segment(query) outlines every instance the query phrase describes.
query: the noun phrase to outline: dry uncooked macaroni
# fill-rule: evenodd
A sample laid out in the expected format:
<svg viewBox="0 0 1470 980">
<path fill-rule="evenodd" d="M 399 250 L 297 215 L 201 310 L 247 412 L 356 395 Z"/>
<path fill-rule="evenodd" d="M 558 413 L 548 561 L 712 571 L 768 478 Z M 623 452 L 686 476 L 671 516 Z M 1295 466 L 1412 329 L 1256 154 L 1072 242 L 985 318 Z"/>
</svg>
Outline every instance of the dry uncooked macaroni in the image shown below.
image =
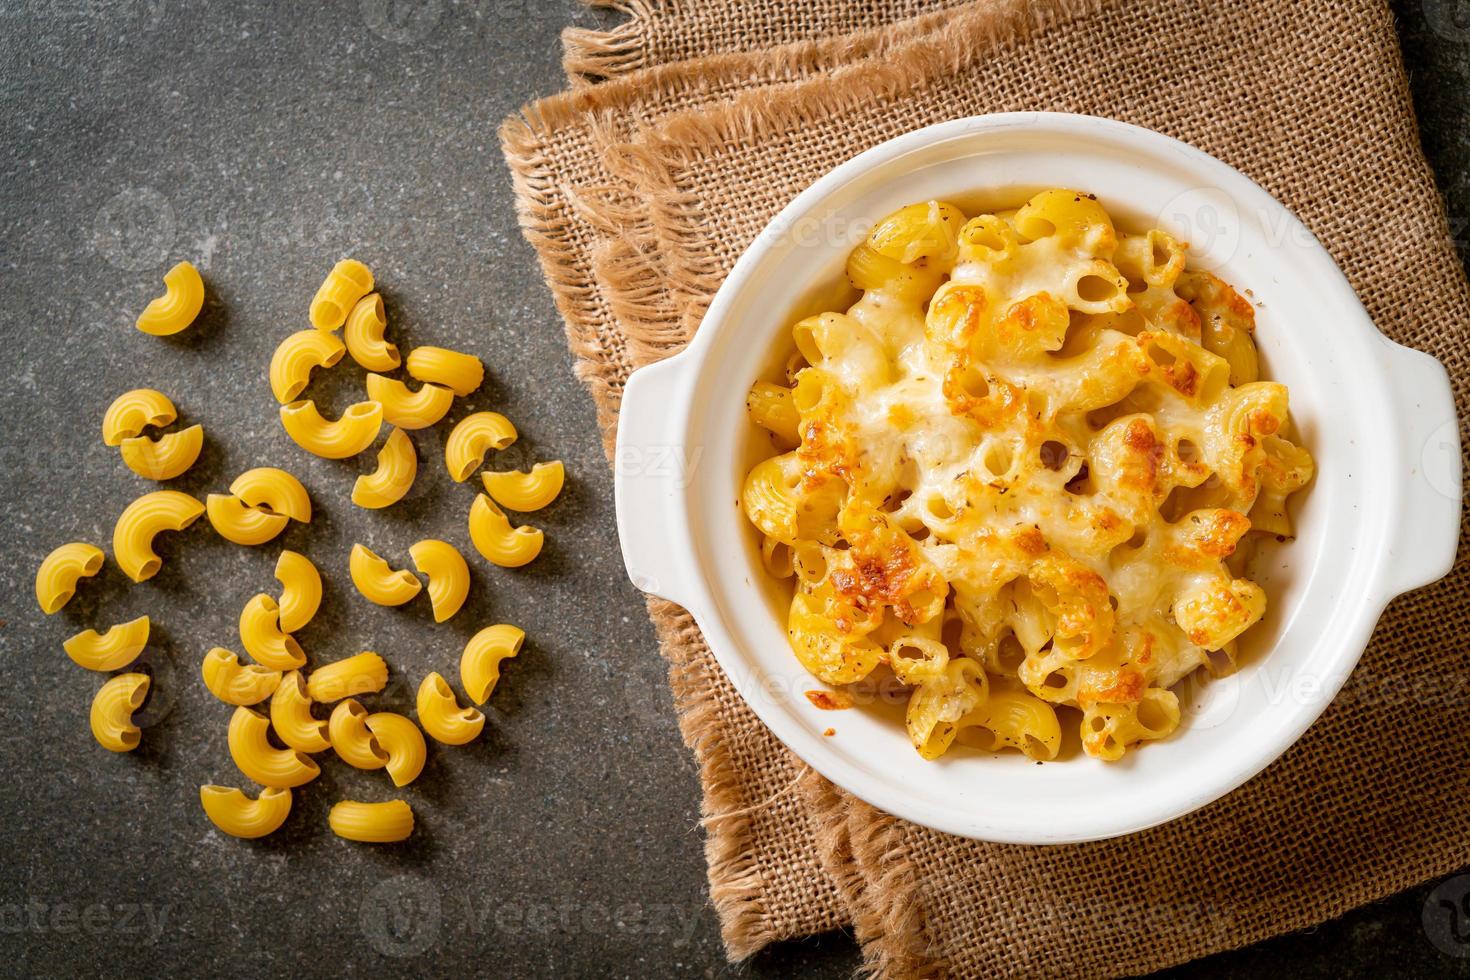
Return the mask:
<svg viewBox="0 0 1470 980">
<path fill-rule="evenodd" d="M 149 676 L 139 673 L 129 673 L 115 676 L 105 682 L 93 699 L 90 715 L 91 729 L 98 743 L 112 752 L 127 752 L 137 748 L 141 739 L 141 730 L 132 722 L 132 716 L 144 703 L 150 683 Z"/>
<path fill-rule="evenodd" d="M 194 321 L 202 308 L 205 294 L 200 274 L 190 262 L 182 261 L 171 268 L 164 276 L 166 291 L 163 295 L 151 301 L 136 322 L 137 329 L 150 335 L 165 336 L 179 333 Z"/>
<path fill-rule="evenodd" d="M 284 530 L 289 520 L 287 516 L 252 507 L 233 494 L 209 494 L 206 498 L 206 509 L 211 524 L 219 535 L 234 543 L 245 546 L 257 546 L 272 540 Z"/>
<path fill-rule="evenodd" d="M 360 593 L 374 603 L 385 606 L 399 606 L 409 601 L 420 592 L 423 586 L 420 580 L 410 570 L 393 570 L 385 560 L 361 544 L 354 544 L 350 557 L 349 568 L 352 581 Z"/>
<path fill-rule="evenodd" d="M 438 672 L 427 675 L 417 691 L 416 708 L 419 720 L 425 732 L 441 743 L 452 745 L 464 745 L 478 737 L 485 724 L 485 716 L 475 708 L 461 708 L 448 684 Z"/>
<path fill-rule="evenodd" d="M 462 606 L 468 594 L 470 582 L 469 568 L 462 555 L 450 544 L 441 540 L 429 539 L 417 543 L 410 548 L 410 557 L 418 571 L 428 578 L 428 590 L 436 622 L 443 622 L 453 616 Z"/>
<path fill-rule="evenodd" d="M 529 512 L 539 510 L 550 504 L 561 492 L 565 477 L 563 464 L 559 461 L 535 464 L 529 474 L 517 471 L 485 472 L 480 475 L 486 491 L 496 503 L 507 509 L 519 512 Z"/>
<path fill-rule="evenodd" d="M 310 320 L 313 326 L 320 330 L 335 330 L 342 326 L 348 314 L 360 299 L 373 289 L 374 279 L 368 267 L 355 259 L 344 259 L 335 265 L 316 293 L 310 308 Z"/>
<path fill-rule="evenodd" d="M 417 474 L 417 455 L 412 442 L 403 429 L 394 427 L 377 456 L 377 469 L 372 473 L 359 476 L 355 482 L 352 494 L 353 503 L 366 509 L 381 509 L 397 502 L 409 491 Z"/>
<path fill-rule="evenodd" d="M 87 669 L 102 672 L 109 672 L 122 669 L 135 661 L 145 648 L 150 634 L 150 619 L 146 615 L 112 627 L 104 634 L 100 634 L 94 629 L 88 629 L 69 638 L 63 645 L 65 651 L 74 662 Z"/>
<path fill-rule="evenodd" d="M 153 539 L 162 531 L 182 531 L 195 522 L 206 508 L 197 499 L 177 491 L 156 491 L 144 495 L 131 503 L 118 518 L 113 535 L 113 554 L 120 568 L 135 582 L 141 582 L 156 575 L 162 565 L 162 560 L 153 549 Z"/>
<path fill-rule="evenodd" d="M 319 574 L 313 563 L 303 555 L 286 549 L 279 557 L 275 569 L 275 576 L 282 586 L 282 592 L 278 604 L 278 629 L 286 633 L 291 633 L 305 626 L 315 615 L 320 605 L 322 594 L 322 582 Z"/>
<path fill-rule="evenodd" d="M 1167 737 L 1179 723 L 1179 704 L 1170 688 L 1195 669 L 1231 670 L 1237 637 L 1261 618 L 1267 597 L 1246 575 L 1237 545 L 1248 532 L 1290 536 L 1285 498 L 1311 480 L 1313 459 L 1290 440 L 1286 388 L 1258 378 L 1252 305 L 1218 277 L 1186 267 L 1186 246 L 1159 230 L 1120 235 L 1102 206 L 1087 194 L 1054 189 L 1036 195 L 1018 209 L 968 218 L 953 205 L 932 201 L 904 208 L 882 221 L 849 258 L 847 276 L 861 297 L 846 310 L 803 319 L 791 330 L 797 351 L 785 378 L 760 380 L 747 397 L 751 418 L 768 431 L 776 451 L 750 471 L 741 497 L 745 513 L 760 532 L 766 569 L 793 582 L 787 625 L 792 648 L 803 666 L 828 684 L 851 684 L 882 668 L 908 687 L 907 733 L 924 758 L 936 758 L 957 741 L 986 749 L 1015 748 L 1041 760 L 1055 757 L 1061 744 L 1059 710 L 1093 756 L 1114 761 L 1136 742 Z"/>
<path fill-rule="evenodd" d="M 383 407 L 375 401 L 360 402 L 348 407 L 340 418 L 334 421 L 324 418 L 311 400 L 302 400 L 283 405 L 280 410 L 282 424 L 290 438 L 302 448 L 320 457 L 331 459 L 345 459 L 364 451 L 376 438 L 383 419 Z"/>
<path fill-rule="evenodd" d="M 272 391 L 278 402 L 284 404 L 297 400 L 308 385 L 312 371 L 318 367 L 329 368 L 339 363 L 346 350 L 344 343 L 333 334 L 322 330 L 302 330 L 288 336 L 277 346 L 269 366 L 269 378 Z"/>
<path fill-rule="evenodd" d="M 357 302 L 347 319 L 343 337 L 347 350 L 359 365 L 369 372 L 382 372 L 396 369 L 401 365 L 401 359 L 397 347 L 385 339 L 386 320 L 382 299 L 378 293 L 371 293 Z"/>
<path fill-rule="evenodd" d="M 468 521 L 469 530 L 472 542 L 483 557 L 496 565 L 509 568 L 522 566 L 533 560 L 540 552 L 544 543 L 544 536 L 541 530 L 528 525 L 512 526 L 507 516 L 484 494 L 479 494 L 472 505 Z"/>
<path fill-rule="evenodd" d="M 303 523 L 310 523 L 312 510 L 310 498 L 305 488 L 297 478 L 282 469 L 271 467 L 256 467 L 240 474 L 230 485 L 230 492 L 248 506 L 285 516 L 292 520 Z"/>
<path fill-rule="evenodd" d="M 268 835 L 283 825 L 291 810 L 292 791 L 286 788 L 268 787 L 263 789 L 256 800 L 249 799 L 240 789 L 215 785 L 205 785 L 200 788 L 201 804 L 210 821 L 223 832 L 239 838 L 252 839 Z"/>
<path fill-rule="evenodd" d="M 379 692 L 387 683 L 388 668 L 384 660 L 375 652 L 366 651 L 345 659 L 327 664 L 311 672 L 307 680 L 307 690 L 312 700 L 323 703 L 336 701 L 353 696 Z"/>
<path fill-rule="evenodd" d="M 58 547 L 49 553 L 38 568 L 35 581 L 35 592 L 40 609 L 47 615 L 56 613 L 67 604 L 74 595 L 77 583 L 81 578 L 95 576 L 101 569 L 105 561 L 104 553 L 95 546 L 82 542 L 71 542 Z"/>
<path fill-rule="evenodd" d="M 462 653 L 460 665 L 461 682 L 470 698 L 477 704 L 483 704 L 489 699 L 499 679 L 503 660 L 517 656 L 524 641 L 524 632 L 513 625 L 500 624 L 481 629 L 466 645 Z"/>
<path fill-rule="evenodd" d="M 512 423 L 502 415 L 494 412 L 477 412 L 461 420 L 451 431 L 445 445 L 445 459 L 450 476 L 457 482 L 464 482 L 481 466 L 487 452 L 503 450 L 516 441 L 517 433 Z"/>
<path fill-rule="evenodd" d="M 366 380 L 367 397 L 381 405 L 383 418 L 390 424 L 406 430 L 417 430 L 431 426 L 441 420 L 453 404 L 454 393 L 448 388 L 433 384 L 424 384 L 417 392 L 410 390 L 404 382 L 377 374 L 368 374 Z"/>
<path fill-rule="evenodd" d="M 368 803 L 353 801 L 343 801 L 334 805 L 329 813 L 329 825 L 335 834 L 349 840 L 371 843 L 390 843 L 406 839 L 412 834 L 414 819 L 411 807 L 406 802 L 397 800 L 381 803 Z"/>
<path fill-rule="evenodd" d="M 456 396 L 465 397 L 477 390 L 483 382 L 484 372 L 483 363 L 475 356 L 436 347 L 420 347 L 411 351 L 407 359 L 406 368 L 411 377 L 422 382 L 442 385 L 451 389 Z"/>
</svg>

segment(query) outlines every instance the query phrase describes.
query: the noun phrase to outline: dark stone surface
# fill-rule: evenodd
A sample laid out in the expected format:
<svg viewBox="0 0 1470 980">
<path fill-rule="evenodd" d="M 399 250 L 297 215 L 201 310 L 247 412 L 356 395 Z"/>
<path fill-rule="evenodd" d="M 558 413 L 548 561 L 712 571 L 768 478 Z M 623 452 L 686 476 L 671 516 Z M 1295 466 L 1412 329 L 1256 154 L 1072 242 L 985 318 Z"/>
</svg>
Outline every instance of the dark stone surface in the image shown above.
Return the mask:
<svg viewBox="0 0 1470 980">
<path fill-rule="evenodd" d="M 399 973 L 848 976 L 859 960 L 841 934 L 780 946 L 738 969 L 725 963 L 706 890 L 694 766 L 680 742 L 640 597 L 625 581 L 614 537 L 610 476 L 535 258 L 518 233 L 495 127 L 517 105 L 561 88 L 558 31 L 600 17 L 569 0 L 350 0 L 331 4 L 185 3 L 180 0 L 12 0 L 0 8 L 0 328 L 13 361 L 0 395 L 0 546 L 0 919 L 0 955 L 8 973 Z M 376 648 L 396 670 L 381 705 L 405 709 L 425 671 L 452 671 L 465 636 L 480 625 L 508 619 L 531 637 L 496 693 L 486 739 L 467 749 L 432 747 L 425 775 L 408 791 L 421 823 L 411 845 L 376 849 L 336 840 L 324 823 L 333 799 L 393 797 L 385 776 L 329 763 L 281 834 L 252 844 L 215 833 L 197 808 L 201 782 L 239 782 L 224 745 L 228 715 L 195 678 L 208 646 L 237 646 L 236 614 L 251 594 L 277 588 L 270 572 L 279 546 L 238 549 L 200 527 L 164 544 L 165 570 L 145 586 L 129 587 L 113 565 L 59 616 L 39 617 L 31 593 L 35 562 L 52 546 L 77 537 L 107 545 L 117 511 L 146 487 L 97 438 L 101 414 L 115 393 L 141 384 L 159 387 L 208 432 L 206 457 L 176 485 L 202 495 L 251 465 L 280 463 L 306 480 L 320 516 L 283 539 L 316 560 L 329 578 L 323 614 L 299 636 L 317 662 Z M 358 464 L 320 461 L 293 447 L 280 429 L 264 371 L 277 340 L 305 324 L 308 300 L 333 259 L 348 252 L 370 263 L 388 297 L 392 333 L 400 343 L 457 345 L 485 357 L 490 381 L 459 411 L 495 407 L 523 431 L 512 461 L 562 457 L 572 474 L 567 495 L 541 518 L 551 543 L 539 563 L 519 573 L 476 567 L 470 607 L 448 625 L 434 626 L 421 603 L 400 611 L 369 606 L 346 580 L 347 553 L 356 539 L 401 563 L 411 542 L 432 533 L 469 549 L 463 519 L 473 492 L 443 477 L 440 429 L 415 436 L 424 465 L 410 502 L 371 514 L 347 502 Z M 1420 927 L 1428 885 L 1310 931 L 1180 968 L 1180 974 L 1470 973 L 1470 960 L 1445 956 Z M 1462 238 L 1470 208 L 1470 23 L 1452 0 L 1411 0 L 1399 10 L 1426 142 Z M 59 648 L 66 635 L 147 612 L 159 626 L 148 659 L 158 686 L 140 751 L 113 757 L 92 743 L 85 716 L 100 679 L 70 664 Z M 200 325 L 175 341 L 146 338 L 129 326 L 169 263 L 186 256 L 203 269 L 211 295 Z M 355 398 L 362 372 L 344 365 L 312 390 L 337 410 Z"/>
</svg>

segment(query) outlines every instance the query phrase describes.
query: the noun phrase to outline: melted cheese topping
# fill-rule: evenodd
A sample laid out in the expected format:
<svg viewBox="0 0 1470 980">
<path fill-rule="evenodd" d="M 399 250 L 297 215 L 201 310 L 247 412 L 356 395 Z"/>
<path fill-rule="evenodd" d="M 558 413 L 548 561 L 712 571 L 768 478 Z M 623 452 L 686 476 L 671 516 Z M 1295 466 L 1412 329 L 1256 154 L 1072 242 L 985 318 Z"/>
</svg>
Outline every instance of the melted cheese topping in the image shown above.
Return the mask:
<svg viewBox="0 0 1470 980">
<path fill-rule="evenodd" d="M 789 630 L 796 655 L 819 679 L 838 684 L 857 682 L 884 664 L 911 687 L 909 733 L 924 756 L 937 756 L 969 728 L 979 737 L 960 741 L 1054 757 L 1055 706 L 1078 708 L 1083 747 L 1096 757 L 1117 759 L 1129 743 L 1166 736 L 1178 722 L 1178 701 L 1167 689 L 1202 665 L 1217 671 L 1233 665 L 1235 639 L 1265 612 L 1265 595 L 1226 563 L 1247 531 L 1290 534 L 1284 499 L 1311 479 L 1311 456 L 1288 441 L 1285 387 L 1257 380 L 1252 306 L 1219 278 L 1186 268 L 1185 247 L 1159 230 L 1123 237 L 1090 195 L 1045 191 L 1016 211 L 967 219 L 954 205 L 927 201 L 886 218 L 849 261 L 849 276 L 863 296 L 844 313 L 829 313 L 797 323 L 789 390 L 761 382 L 750 411 L 785 451 L 753 470 L 743 496 L 747 514 L 765 536 L 763 553 L 773 574 L 796 576 Z"/>
</svg>

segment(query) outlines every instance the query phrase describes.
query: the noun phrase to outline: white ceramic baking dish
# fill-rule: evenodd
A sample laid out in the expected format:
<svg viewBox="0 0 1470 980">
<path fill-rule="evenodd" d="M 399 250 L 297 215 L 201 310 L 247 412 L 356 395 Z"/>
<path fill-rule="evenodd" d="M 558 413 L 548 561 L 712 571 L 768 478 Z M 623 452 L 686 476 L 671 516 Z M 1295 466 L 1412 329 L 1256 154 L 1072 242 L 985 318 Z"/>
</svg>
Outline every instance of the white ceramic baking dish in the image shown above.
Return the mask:
<svg viewBox="0 0 1470 980">
<path fill-rule="evenodd" d="M 1316 719 L 1354 668 L 1387 601 L 1447 574 L 1457 547 L 1461 496 L 1458 428 L 1447 373 L 1435 359 L 1382 337 L 1327 252 L 1288 210 L 1243 175 L 1195 148 L 1156 133 L 1106 119 L 1024 112 L 963 119 L 913 132 L 870 150 L 834 170 L 791 203 L 744 254 L 715 298 L 695 339 L 682 354 L 634 373 L 621 404 L 616 475 L 617 520 L 627 569 L 636 586 L 688 608 L 736 688 L 775 735 L 822 775 L 880 809 L 941 831 L 990 841 L 1039 844 L 1090 840 L 1134 832 L 1188 813 L 1241 785 L 1278 757 Z M 1246 666 L 1230 679 L 1180 685 L 1184 716 L 1179 732 L 1109 765 L 1083 756 L 1039 766 L 1018 755 L 954 751 L 932 764 L 918 758 L 894 709 L 819 710 L 803 694 L 824 687 L 801 668 L 787 646 L 780 595 L 761 569 L 755 534 L 738 508 L 739 487 L 762 442 L 743 411 L 747 387 L 785 352 L 792 314 L 810 301 L 814 286 L 840 280 L 846 255 L 876 219 L 905 204 L 933 198 L 976 202 L 978 193 L 1011 203 L 1049 185 L 1095 192 L 1122 227 L 1162 227 L 1191 245 L 1192 258 L 1253 296 L 1265 376 L 1289 385 L 1293 419 L 1319 465 L 1316 480 L 1295 502 L 1299 537 L 1266 553 L 1255 572 L 1271 597 L 1271 611 L 1243 651 Z"/>
</svg>

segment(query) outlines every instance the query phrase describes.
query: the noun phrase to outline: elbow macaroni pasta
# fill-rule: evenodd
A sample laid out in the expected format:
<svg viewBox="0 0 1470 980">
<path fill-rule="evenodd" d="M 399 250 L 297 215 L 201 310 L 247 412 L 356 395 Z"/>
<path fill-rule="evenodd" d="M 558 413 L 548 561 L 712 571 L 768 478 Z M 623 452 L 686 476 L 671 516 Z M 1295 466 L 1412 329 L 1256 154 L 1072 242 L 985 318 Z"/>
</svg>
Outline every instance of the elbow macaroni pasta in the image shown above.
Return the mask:
<svg viewBox="0 0 1470 980">
<path fill-rule="evenodd" d="M 166 291 L 163 295 L 151 301 L 136 321 L 138 331 L 155 336 L 173 335 L 188 327 L 197 317 L 202 307 L 205 295 L 202 279 L 196 268 L 189 262 L 183 261 L 173 266 L 164 276 Z"/>
<path fill-rule="evenodd" d="M 312 700 L 308 694 L 306 681 L 298 669 L 283 674 L 271 698 L 270 717 L 272 727 L 281 741 L 291 748 L 304 753 L 320 753 L 332 747 L 329 732 L 329 722 L 314 717 L 311 711 Z"/>
<path fill-rule="evenodd" d="M 383 420 L 383 407 L 375 401 L 360 402 L 349 406 L 340 418 L 334 421 L 325 419 L 311 400 L 300 400 L 281 406 L 280 413 L 282 424 L 290 438 L 300 447 L 320 457 L 331 459 L 342 459 L 354 456 L 363 451 L 375 440 Z"/>
<path fill-rule="evenodd" d="M 526 636 L 519 628 L 505 623 L 483 628 L 466 645 L 461 656 L 460 669 L 461 682 L 470 698 L 477 704 L 483 704 L 489 699 L 499 679 L 502 660 L 517 656 Z"/>
<path fill-rule="evenodd" d="M 407 493 L 416 478 L 418 461 L 412 441 L 401 428 L 394 427 L 377 455 L 377 467 L 373 473 L 359 476 L 355 482 L 351 498 L 354 504 L 367 509 L 381 509 L 397 502 Z"/>
<path fill-rule="evenodd" d="M 401 381 L 378 374 L 368 374 L 366 380 L 366 389 L 369 399 L 382 405 L 383 418 L 390 424 L 405 430 L 416 430 L 432 426 L 443 418 L 453 404 L 454 393 L 448 388 L 433 384 L 425 384 L 415 393 Z"/>
<path fill-rule="evenodd" d="M 223 648 L 216 647 L 207 652 L 202 665 L 202 675 L 206 688 L 223 702 L 238 706 L 252 706 L 271 696 L 277 689 L 282 677 L 282 672 L 253 664 L 241 665 L 236 654 Z"/>
<path fill-rule="evenodd" d="M 153 538 L 162 531 L 182 531 L 194 523 L 206 508 L 197 499 L 177 491 L 154 491 L 138 498 L 126 507 L 116 522 L 113 537 L 113 553 L 118 565 L 133 582 L 142 582 L 156 575 L 162 565 L 162 560 L 153 549 Z"/>
<path fill-rule="evenodd" d="M 137 475 L 146 479 L 161 481 L 173 479 L 183 474 L 193 465 L 202 451 L 204 433 L 202 425 L 196 424 L 178 431 L 166 433 L 155 440 L 145 435 L 126 438 L 120 444 L 120 454 L 126 466 Z"/>
<path fill-rule="evenodd" d="M 465 397 L 477 390 L 484 381 L 484 365 L 478 357 L 438 347 L 420 347 L 411 351 L 407 359 L 406 368 L 410 376 L 421 382 L 442 385 L 452 390 L 456 396 Z"/>
<path fill-rule="evenodd" d="M 413 721 L 400 714 L 388 712 L 376 712 L 368 715 L 365 720 L 366 726 L 388 758 L 385 767 L 395 785 L 401 787 L 413 782 L 421 772 L 426 760 L 427 750 L 423 735 Z"/>
<path fill-rule="evenodd" d="M 269 742 L 267 734 L 271 724 L 266 717 L 248 707 L 236 707 L 228 728 L 228 744 L 231 757 L 244 776 L 263 786 L 287 789 L 306 784 L 320 775 L 320 769 L 307 755 L 293 749 L 277 749 Z"/>
<path fill-rule="evenodd" d="M 305 654 L 298 642 L 289 633 L 282 630 L 279 619 L 280 608 L 272 597 L 263 593 L 253 596 L 243 608 L 239 620 L 239 634 L 247 654 L 259 663 L 270 669 L 284 671 L 297 669 L 305 665 Z"/>
<path fill-rule="evenodd" d="M 371 293 L 357 302 L 346 320 L 344 338 L 347 350 L 359 365 L 369 372 L 384 372 L 398 368 L 402 361 L 397 347 L 385 339 L 386 320 L 382 299 L 378 293 Z"/>
<path fill-rule="evenodd" d="M 282 826 L 289 815 L 292 803 L 292 793 L 290 789 L 270 787 L 263 789 L 256 800 L 250 800 L 240 789 L 215 785 L 205 785 L 200 788 L 201 804 L 209 820 L 220 830 L 237 838 L 254 839 L 269 835 Z"/>
<path fill-rule="evenodd" d="M 388 669 L 384 660 L 376 652 L 367 651 L 323 666 L 312 672 L 307 679 L 307 691 L 313 701 L 327 703 L 358 695 L 380 692 L 387 683 Z"/>
<path fill-rule="evenodd" d="M 468 523 L 472 542 L 483 557 L 497 566 L 510 568 L 523 566 L 538 556 L 545 542 L 542 530 L 526 525 L 513 527 L 504 513 L 485 494 L 478 494 L 471 508 Z"/>
<path fill-rule="evenodd" d="M 387 765 L 389 757 L 367 725 L 368 712 L 357 702 L 349 698 L 340 702 L 332 711 L 329 724 L 330 738 L 333 749 L 341 759 L 356 768 L 367 770 L 381 769 Z"/>
<path fill-rule="evenodd" d="M 437 741 L 450 745 L 461 745 L 469 743 L 479 736 L 485 724 L 485 716 L 475 708 L 461 708 L 448 684 L 438 672 L 431 672 L 422 682 L 417 693 L 416 706 L 419 722 L 425 731 Z"/>
<path fill-rule="evenodd" d="M 134 750 L 141 742 L 141 731 L 132 721 L 132 715 L 144 704 L 150 684 L 149 676 L 139 673 L 128 673 L 113 677 L 104 683 L 93 699 L 90 714 L 90 725 L 96 741 L 111 752 L 125 752 Z"/>
<path fill-rule="evenodd" d="M 177 419 L 176 408 L 167 396 L 155 389 L 135 389 L 124 393 L 116 398 L 105 412 L 102 427 L 104 443 L 109 446 L 119 446 L 127 439 L 140 436 L 147 427 L 163 428 Z"/>
<path fill-rule="evenodd" d="M 386 561 L 361 544 L 354 544 L 350 557 L 349 568 L 352 581 L 360 593 L 374 603 L 385 606 L 397 606 L 408 602 L 422 590 L 422 583 L 412 572 L 405 570 L 393 570 Z"/>
<path fill-rule="evenodd" d="M 1216 669 L 1212 653 L 1233 661 L 1235 640 L 1263 615 L 1267 596 L 1226 562 L 1246 533 L 1290 535 L 1285 499 L 1312 479 L 1312 457 L 1290 441 L 1286 389 L 1258 379 L 1252 304 L 1212 274 L 1188 268 L 1185 246 L 1157 228 L 1141 235 L 1121 234 L 1095 197 L 1053 189 L 1036 195 L 1018 209 L 973 217 L 937 200 L 911 205 L 885 218 L 850 256 L 846 274 L 862 297 L 846 311 L 805 318 L 791 329 L 797 351 L 784 384 L 757 380 L 746 401 L 751 420 L 770 434 L 775 453 L 751 468 L 740 498 L 769 572 L 791 583 L 788 635 L 797 660 L 828 684 L 850 684 L 883 667 L 908 688 L 908 735 L 923 758 L 935 758 L 956 743 L 1048 760 L 1062 751 L 1062 723 L 1074 725 L 1089 756 L 1115 761 L 1136 743 L 1167 737 L 1179 723 L 1179 701 L 1169 689 L 1197 668 Z"/>
<path fill-rule="evenodd" d="M 272 467 L 256 467 L 241 473 L 230 485 L 230 492 L 248 506 L 284 516 L 301 523 L 310 523 L 312 510 L 310 498 L 305 488 L 298 479 L 286 471 Z"/>
<path fill-rule="evenodd" d="M 452 617 L 462 606 L 468 594 L 470 582 L 469 568 L 461 554 L 449 543 L 439 540 L 429 539 L 417 543 L 410 548 L 410 556 L 417 570 L 428 578 L 428 591 L 436 622 L 443 622 Z"/>
<path fill-rule="evenodd" d="M 48 554 L 38 568 L 35 580 L 35 593 L 39 607 L 47 615 L 52 615 L 64 607 L 74 595 L 78 581 L 82 578 L 95 576 L 103 567 L 106 558 L 100 548 L 83 542 L 71 542 L 60 546 Z"/>
<path fill-rule="evenodd" d="M 312 371 L 316 368 L 331 368 L 340 362 L 346 350 L 343 341 L 333 334 L 322 330 L 302 330 L 287 336 L 275 349 L 269 367 L 269 379 L 272 392 L 279 403 L 286 404 L 298 399 L 309 383 Z"/>
<path fill-rule="evenodd" d="M 76 664 L 90 670 L 104 672 L 119 670 L 134 662 L 146 646 L 150 632 L 150 618 L 146 615 L 112 627 L 104 634 L 100 634 L 94 629 L 88 629 L 69 638 L 63 645 L 64 650 Z"/>
<path fill-rule="evenodd" d="M 279 556 L 274 572 L 276 579 L 283 585 L 278 605 L 278 629 L 285 633 L 292 633 L 308 624 L 315 615 L 320 605 L 322 594 L 322 582 L 318 571 L 310 560 L 297 552 L 286 550 Z"/>
<path fill-rule="evenodd" d="M 500 506 L 518 512 L 529 512 L 542 509 L 556 499 L 563 487 L 565 477 L 563 464 L 558 460 L 546 463 L 536 463 L 528 474 L 518 471 L 496 472 L 485 472 L 480 475 L 486 491 Z"/>
<path fill-rule="evenodd" d="M 244 546 L 257 546 L 272 540 L 284 530 L 289 520 L 286 515 L 273 513 L 250 506 L 234 495 L 209 494 L 206 499 L 206 509 L 210 523 L 219 534 L 230 542 Z"/>
<path fill-rule="evenodd" d="M 492 412 L 478 412 L 464 418 L 454 428 L 446 441 L 445 450 L 446 464 L 451 478 L 457 482 L 464 482 L 482 465 L 487 452 L 503 450 L 516 441 L 517 433 L 512 423 L 502 415 Z"/>
<path fill-rule="evenodd" d="M 413 813 L 408 803 L 398 800 L 380 803 L 367 803 L 348 800 L 335 804 L 329 812 L 329 825 L 335 834 L 347 840 L 369 843 L 392 843 L 407 839 L 412 833 L 414 825 Z"/>
<path fill-rule="evenodd" d="M 349 312 L 362 297 L 373 290 L 374 282 L 372 272 L 362 263 L 352 259 L 345 259 L 336 263 L 313 298 L 310 309 L 310 320 L 313 326 L 320 330 L 332 331 L 342 326 Z"/>
</svg>

